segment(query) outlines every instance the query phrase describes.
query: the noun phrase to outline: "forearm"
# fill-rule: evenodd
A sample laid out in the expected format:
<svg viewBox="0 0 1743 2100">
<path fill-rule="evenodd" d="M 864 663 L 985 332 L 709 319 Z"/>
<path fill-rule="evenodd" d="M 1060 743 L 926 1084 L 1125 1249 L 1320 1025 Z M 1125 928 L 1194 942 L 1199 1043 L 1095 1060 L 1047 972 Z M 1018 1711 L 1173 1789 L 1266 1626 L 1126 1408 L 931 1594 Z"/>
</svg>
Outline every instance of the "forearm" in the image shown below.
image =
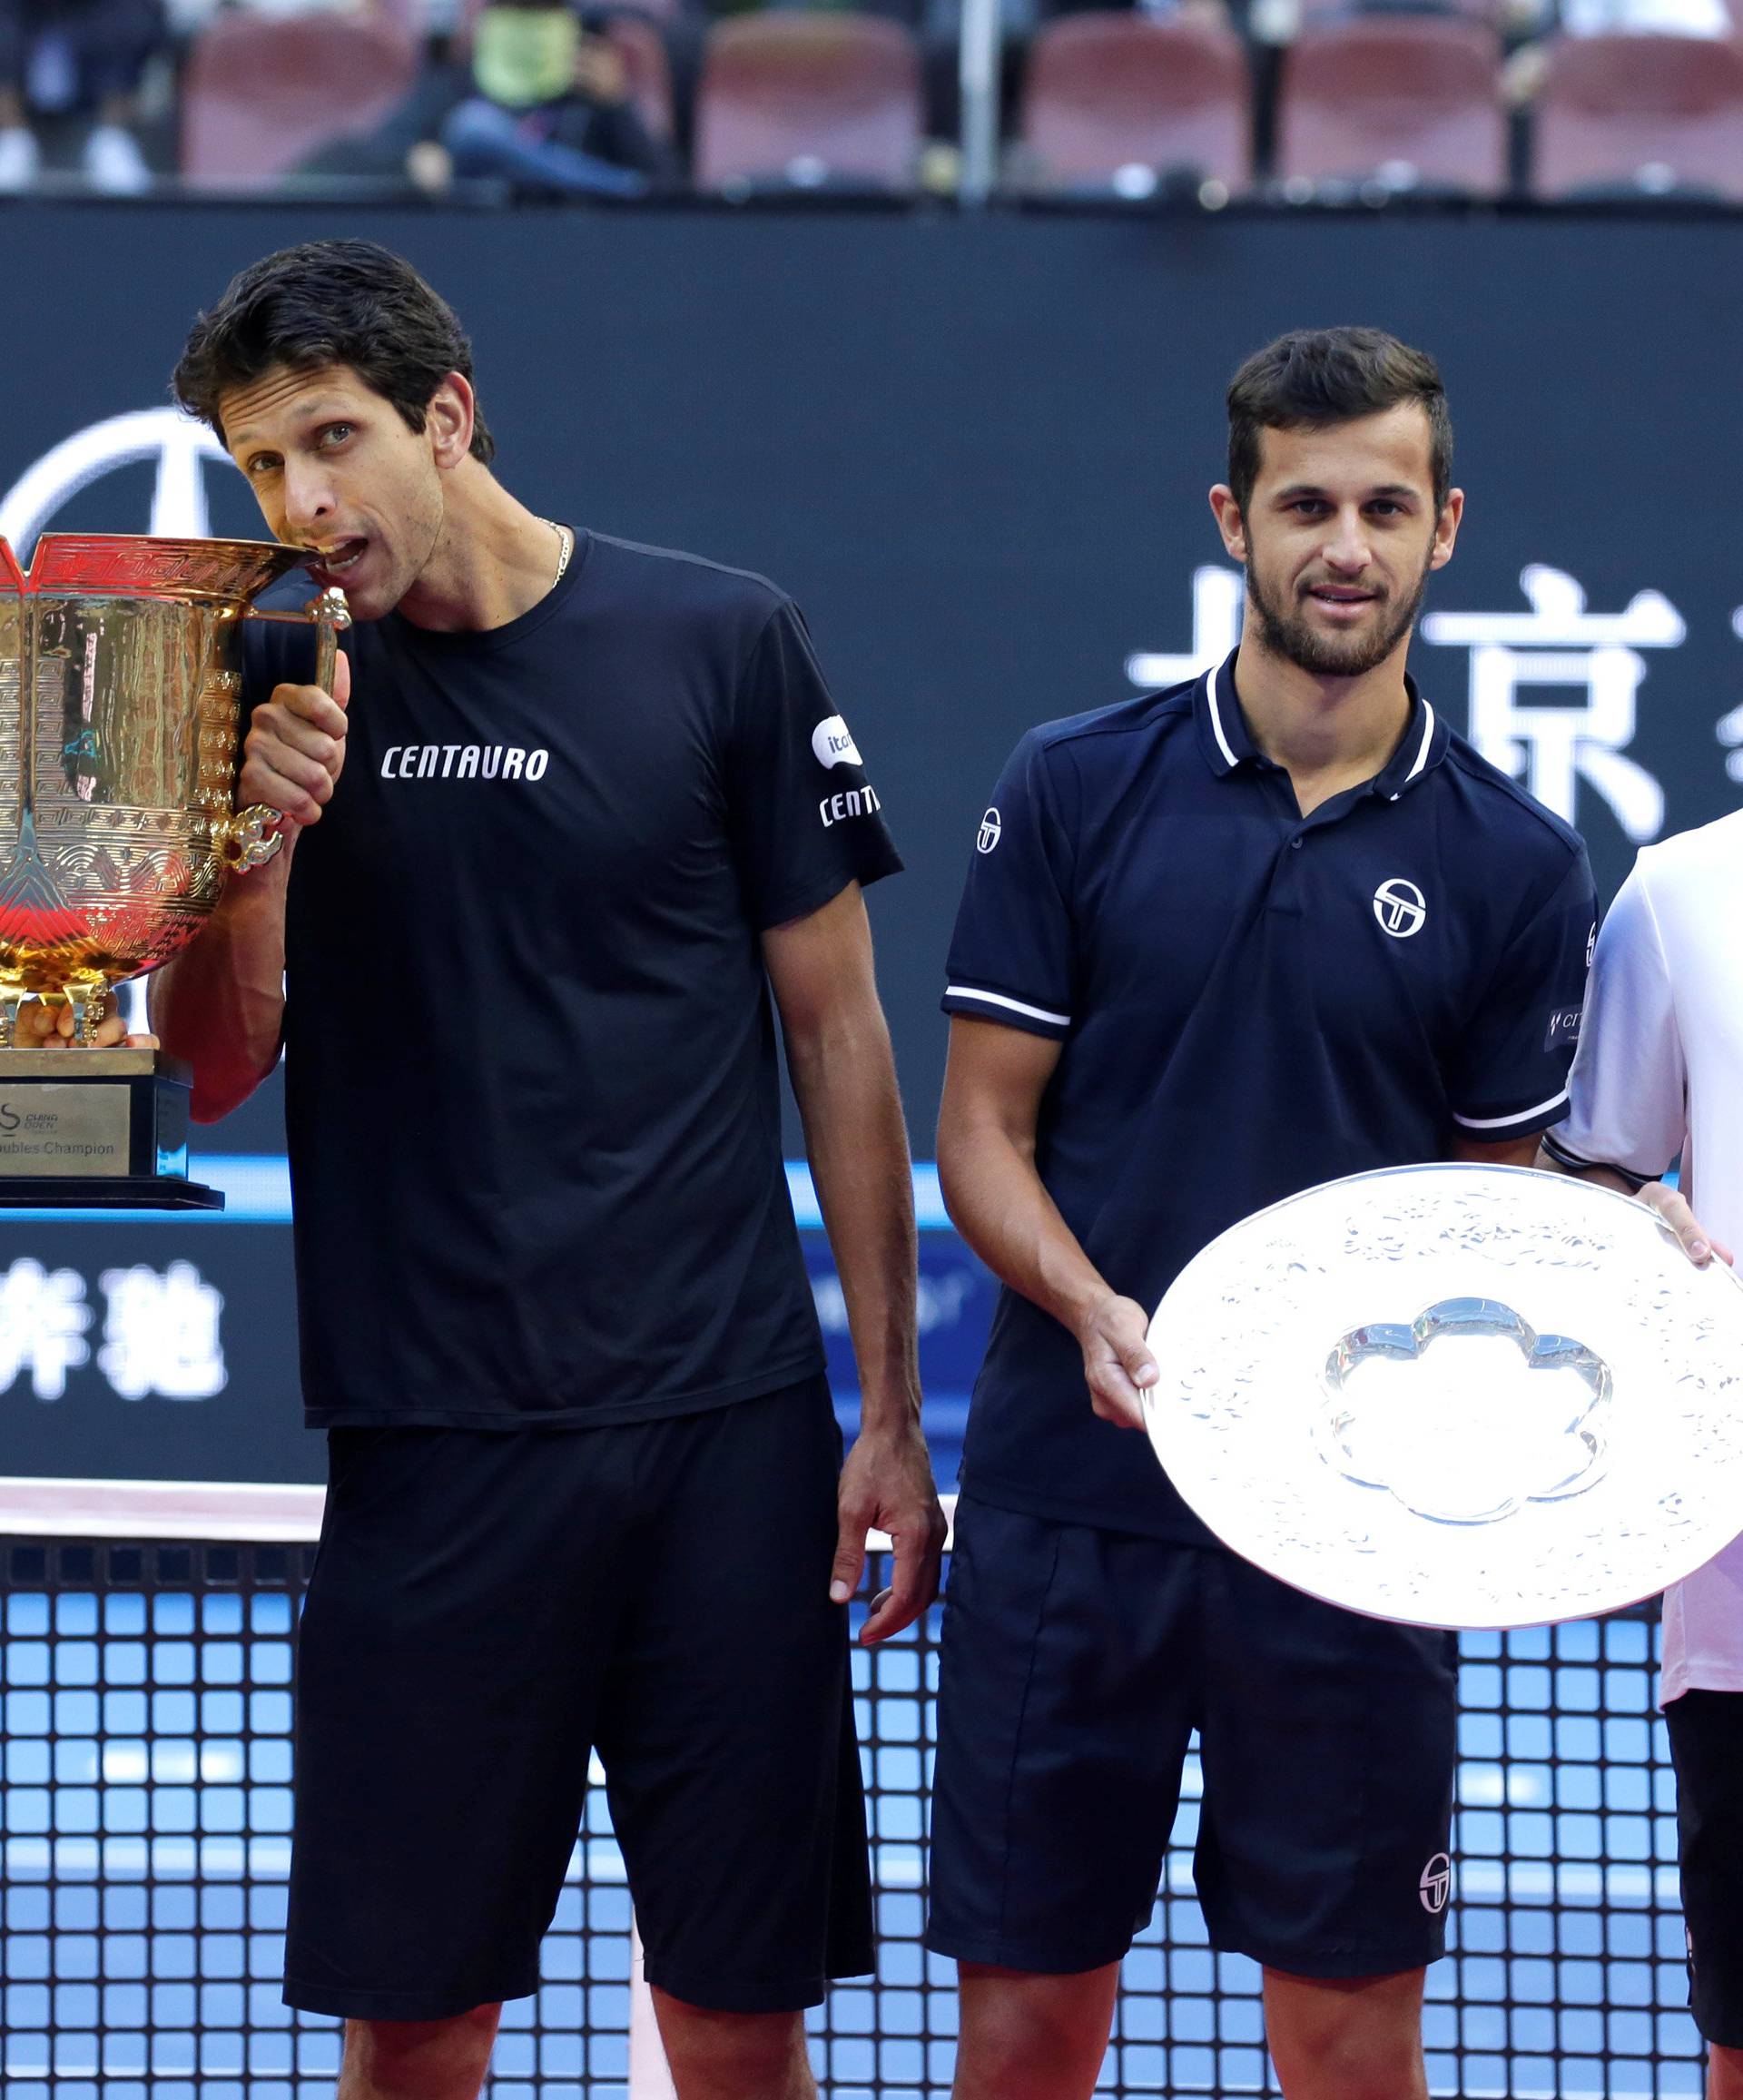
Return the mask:
<svg viewBox="0 0 1743 2100">
<path fill-rule="evenodd" d="M 1033 1149 L 994 1119 L 955 1124 L 947 1114 L 938 1137 L 940 1182 L 950 1216 L 967 1244 L 1008 1287 L 1034 1303 L 1077 1336 L 1093 1312 L 1115 1295 L 1063 1219 L 1035 1168 Z"/>
<path fill-rule="evenodd" d="M 197 940 L 149 981 L 152 1027 L 166 1050 L 189 1063 L 194 1072 L 191 1113 L 198 1122 L 212 1122 L 240 1104 L 271 1070 L 279 1056 L 283 1024 L 284 913 L 290 863 L 296 843 L 291 833 L 279 855 L 261 868 L 228 876 L 219 902 Z"/>
<path fill-rule="evenodd" d="M 787 1034 L 788 1067 L 804 1129 L 813 1182 L 841 1279 L 861 1381 L 862 1433 L 911 1427 L 919 1422 L 920 1401 L 915 1313 L 917 1259 L 911 1158 L 887 1029 L 874 1001 L 870 1011 L 855 1012 L 806 1035 Z"/>
</svg>

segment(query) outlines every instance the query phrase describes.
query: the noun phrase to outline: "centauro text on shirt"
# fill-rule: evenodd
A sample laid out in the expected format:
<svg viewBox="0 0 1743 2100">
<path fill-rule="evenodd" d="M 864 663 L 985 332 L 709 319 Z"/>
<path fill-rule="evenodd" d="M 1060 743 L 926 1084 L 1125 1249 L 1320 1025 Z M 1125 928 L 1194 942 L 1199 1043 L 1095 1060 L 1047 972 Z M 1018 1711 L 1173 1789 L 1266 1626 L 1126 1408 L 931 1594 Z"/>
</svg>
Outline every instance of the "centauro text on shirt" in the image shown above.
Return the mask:
<svg viewBox="0 0 1743 2100">
<path fill-rule="evenodd" d="M 465 744 L 389 744 L 382 755 L 379 773 L 383 779 L 478 778 L 493 780 L 537 782 L 544 776 L 549 763 L 549 752 L 544 748 L 526 749 L 517 745 Z"/>
</svg>

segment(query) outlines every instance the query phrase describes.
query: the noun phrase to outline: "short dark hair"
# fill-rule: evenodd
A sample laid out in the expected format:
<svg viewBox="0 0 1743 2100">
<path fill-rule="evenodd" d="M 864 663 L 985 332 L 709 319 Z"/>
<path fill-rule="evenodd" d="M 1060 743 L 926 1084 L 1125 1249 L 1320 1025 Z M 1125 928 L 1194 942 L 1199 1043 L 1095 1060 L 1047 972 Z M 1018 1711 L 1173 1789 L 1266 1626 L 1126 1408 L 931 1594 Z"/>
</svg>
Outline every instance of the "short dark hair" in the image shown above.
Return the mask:
<svg viewBox="0 0 1743 2100">
<path fill-rule="evenodd" d="M 1291 330 L 1247 359 L 1235 374 L 1228 389 L 1228 485 L 1244 514 L 1258 475 L 1262 431 L 1330 425 L 1375 415 L 1404 403 L 1418 402 L 1428 415 L 1435 510 L 1443 508 L 1452 485 L 1452 430 L 1443 383 L 1434 359 L 1381 330 L 1361 327 Z"/>
<path fill-rule="evenodd" d="M 171 382 L 177 401 L 223 438 L 219 405 L 222 394 L 251 383 L 276 365 L 310 371 L 334 365 L 348 366 L 396 409 L 411 430 L 423 431 L 431 398 L 450 372 L 472 380 L 472 347 L 455 313 L 409 262 L 377 243 L 354 238 L 305 242 L 271 254 L 236 275 L 214 307 L 197 317 Z M 476 415 L 470 455 L 487 465 L 495 457 L 496 444 L 480 413 Z"/>
</svg>

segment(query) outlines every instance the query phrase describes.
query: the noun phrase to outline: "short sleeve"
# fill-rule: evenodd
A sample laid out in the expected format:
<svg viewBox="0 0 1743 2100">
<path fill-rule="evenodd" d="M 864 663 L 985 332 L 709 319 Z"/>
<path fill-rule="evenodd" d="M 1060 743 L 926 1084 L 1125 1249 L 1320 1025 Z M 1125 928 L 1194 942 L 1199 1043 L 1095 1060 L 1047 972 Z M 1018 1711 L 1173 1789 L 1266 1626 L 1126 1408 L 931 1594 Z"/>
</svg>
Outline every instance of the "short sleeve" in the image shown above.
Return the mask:
<svg viewBox="0 0 1743 2100">
<path fill-rule="evenodd" d="M 1043 747 L 1031 734 L 1020 743 L 994 789 L 993 798 L 979 823 L 966 884 L 949 954 L 943 1010 L 1061 1040 L 1068 1035 L 1073 1017 L 1076 948 L 1069 901 L 1073 853 L 1049 778 Z"/>
<path fill-rule="evenodd" d="M 1571 1165 L 1608 1165 L 1641 1182 L 1660 1178 L 1683 1146 L 1686 1134 L 1686 1068 L 1669 975 L 1646 881 L 1638 862 L 1604 921 L 1595 951 L 1580 1043 L 1571 1079 L 1569 1117 L 1545 1140 L 1548 1149 Z"/>
<path fill-rule="evenodd" d="M 1594 885 L 1582 848 L 1550 896 L 1515 933 L 1461 1036 L 1450 1088 L 1455 1124 L 1482 1143 L 1530 1136 L 1559 1120 L 1566 1110 L 1568 1075 L 1580 1033 L 1581 1011 L 1598 915 Z"/>
<path fill-rule="evenodd" d="M 822 907 L 854 880 L 865 885 L 902 868 L 854 739 L 829 694 L 800 614 L 784 601 L 768 621 L 741 676 L 729 730 L 724 770 L 728 826 L 753 922 L 759 931 L 792 921 Z"/>
</svg>

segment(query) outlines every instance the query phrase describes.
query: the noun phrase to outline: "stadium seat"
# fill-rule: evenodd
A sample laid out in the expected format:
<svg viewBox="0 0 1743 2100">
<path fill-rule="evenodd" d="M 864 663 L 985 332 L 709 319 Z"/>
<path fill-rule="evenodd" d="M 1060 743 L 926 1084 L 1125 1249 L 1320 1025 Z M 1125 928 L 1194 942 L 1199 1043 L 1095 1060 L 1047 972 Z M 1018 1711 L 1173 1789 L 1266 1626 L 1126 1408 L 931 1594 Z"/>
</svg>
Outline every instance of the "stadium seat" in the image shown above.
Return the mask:
<svg viewBox="0 0 1743 2100">
<path fill-rule="evenodd" d="M 1632 184 L 1645 170 L 1647 189 L 1681 186 L 1710 189 L 1732 199 L 1743 199 L 1743 44 L 1674 36 L 1613 35 L 1557 40 L 1551 48 L 1534 128 L 1533 187 L 1545 198 L 1604 184 Z"/>
<path fill-rule="evenodd" d="M 1494 34 L 1476 21 L 1453 17 L 1369 15 L 1306 28 L 1285 58 L 1279 97 L 1275 168 L 1278 177 L 1315 182 L 1364 177 L 1382 171 L 1399 179 L 1409 170 L 1423 185 L 1492 195 L 1507 184 L 1507 126 L 1499 90 L 1499 46 Z"/>
<path fill-rule="evenodd" d="M 697 95 L 694 132 L 694 179 L 698 188 L 717 190 L 739 182 L 790 182 L 799 186 L 847 185 L 901 190 L 911 186 L 922 133 L 921 65 L 914 40 L 901 25 L 878 17 L 830 12 L 792 12 L 754 15 L 721 23 L 709 34 Z"/>
<path fill-rule="evenodd" d="M 181 172 L 192 182 L 222 188 L 263 188 L 274 184 L 308 154 L 340 137 L 369 131 L 409 90 L 419 66 L 417 43 L 401 25 L 329 13 L 284 18 L 222 12 L 200 34 L 190 53 L 182 86 Z"/>
<path fill-rule="evenodd" d="M 1122 167 L 1191 168 L 1241 190 L 1250 175 L 1249 116 L 1251 92 L 1244 48 L 1231 31 L 1206 24 L 1154 20 L 1132 12 L 1072 14 L 1043 25 L 1032 41 L 1023 102 L 1020 135 L 1037 183 L 1049 187 L 1107 184 Z"/>
</svg>

